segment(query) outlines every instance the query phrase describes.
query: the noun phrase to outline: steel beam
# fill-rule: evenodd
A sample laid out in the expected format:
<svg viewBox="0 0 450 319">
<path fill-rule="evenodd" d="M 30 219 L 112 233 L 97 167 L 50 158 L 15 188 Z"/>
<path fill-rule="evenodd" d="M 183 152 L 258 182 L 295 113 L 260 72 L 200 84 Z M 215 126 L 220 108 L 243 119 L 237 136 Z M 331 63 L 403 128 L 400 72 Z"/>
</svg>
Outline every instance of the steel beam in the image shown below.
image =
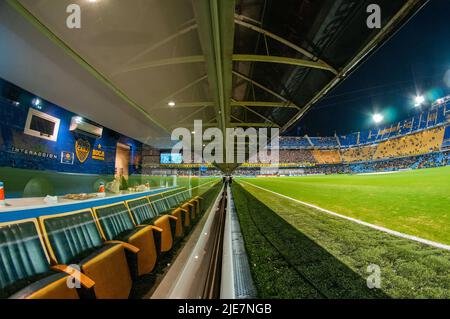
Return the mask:
<svg viewBox="0 0 450 319">
<path fill-rule="evenodd" d="M 194 128 L 194 121 L 191 122 L 181 123 L 180 123 L 173 125 L 169 128 L 173 129 L 181 127 L 190 129 Z M 218 124 L 216 123 L 203 123 L 202 126 L 204 128 L 214 128 L 218 126 Z"/>
<path fill-rule="evenodd" d="M 146 62 L 146 63 L 137 64 L 132 66 L 126 67 L 118 71 L 113 73 L 112 76 L 116 76 L 122 74 L 151 68 L 176 65 L 181 64 L 197 63 L 201 63 L 205 62 L 204 56 L 194 56 L 178 57 L 159 60 Z"/>
<path fill-rule="evenodd" d="M 243 74 L 236 71 L 233 71 L 233 74 L 242 79 L 246 81 L 251 83 L 256 86 L 270 94 L 278 98 L 283 101 L 288 102 L 288 99 L 267 87 L 252 79 L 248 77 Z"/>
<path fill-rule="evenodd" d="M 295 104 L 288 102 L 275 102 L 255 101 L 236 101 L 231 103 L 232 106 L 240 106 L 257 107 L 261 107 L 280 108 L 298 108 Z"/>
<path fill-rule="evenodd" d="M 212 0 L 210 3 L 210 13 L 211 13 L 215 60 L 219 87 L 219 100 L 221 112 L 221 115 L 224 119 L 224 127 L 229 123 L 230 113 L 230 102 L 232 87 L 232 61 L 234 46 L 234 23 L 235 1 L 231 0 L 224 1 L 218 0 Z"/>
<path fill-rule="evenodd" d="M 422 0 L 408 0 L 395 16 L 386 24 L 364 48 L 360 50 L 356 56 L 319 92 L 287 123 L 282 127 L 281 132 L 285 131 L 303 117 L 308 110 L 320 99 L 324 96 L 339 83 L 345 78 L 347 74 L 351 71 L 371 52 L 383 41 L 388 37 L 390 33 L 394 30 L 396 23 L 407 17 L 411 10 L 422 4 L 424 5 Z"/>
<path fill-rule="evenodd" d="M 295 104 L 288 102 L 278 102 L 256 101 L 241 101 L 231 100 L 233 101 L 229 104 L 234 107 L 255 107 L 278 108 L 298 108 Z M 212 101 L 195 101 L 193 102 L 181 102 L 176 104 L 172 109 L 183 108 L 206 107 L 212 107 L 216 104 Z M 169 107 L 166 105 L 160 105 L 154 109 L 166 109 Z"/>
<path fill-rule="evenodd" d="M 182 123 L 184 123 L 189 119 L 206 109 L 207 109 L 207 107 L 203 107 L 199 109 L 189 114 L 189 115 L 177 122 L 177 124 Z"/>
<path fill-rule="evenodd" d="M 186 34 L 192 31 L 197 29 L 197 25 L 195 24 L 195 20 L 187 21 L 188 25 L 190 22 L 191 24 L 181 29 L 175 33 L 162 40 L 155 43 L 146 49 L 131 58 L 126 62 L 123 64 L 126 66 L 136 61 L 140 58 L 144 56 L 154 50 L 176 39 L 181 36 Z"/>
<path fill-rule="evenodd" d="M 246 17 L 238 15 L 235 15 L 235 23 L 242 26 L 250 29 L 256 32 L 260 33 L 281 43 L 287 46 L 309 58 L 320 63 L 321 64 L 327 67 L 327 69 L 335 74 L 339 72 L 327 63 L 305 49 L 291 42 L 260 27 L 243 21 Z"/>
<path fill-rule="evenodd" d="M 244 62 L 252 62 L 273 63 L 284 64 L 297 66 L 318 69 L 331 71 L 334 69 L 329 66 L 318 62 L 307 60 L 291 58 L 275 56 L 256 55 L 244 54 L 234 54 L 233 57 L 233 61 Z"/>
<path fill-rule="evenodd" d="M 207 75 L 205 75 L 191 82 L 185 86 L 181 88 L 162 99 L 158 102 L 153 105 L 157 106 L 162 106 L 163 103 L 167 103 L 176 96 L 181 93 L 185 91 L 199 83 L 207 79 Z"/>
<path fill-rule="evenodd" d="M 162 106 L 158 108 L 171 109 L 192 108 L 203 107 L 211 107 L 215 106 L 215 103 L 211 101 L 195 101 L 193 102 L 186 102 L 176 103 L 176 105 L 174 107 Z"/>
<path fill-rule="evenodd" d="M 241 103 L 233 99 L 231 99 L 231 102 L 237 104 L 239 104 L 239 106 L 244 108 L 249 111 L 253 113 L 264 120 L 272 124 L 272 126 L 280 127 L 277 125 L 279 124 L 273 123 L 273 121 L 261 114 L 252 109 L 244 104 Z"/>
<path fill-rule="evenodd" d="M 207 67 L 208 79 L 209 85 L 216 108 L 215 109 L 219 125 L 222 129 L 225 128 L 228 120 L 229 107 L 232 85 L 232 58 L 234 42 L 234 24 L 235 0 L 222 1 L 218 0 L 193 0 L 194 10 L 197 22 L 199 35 Z"/>
<path fill-rule="evenodd" d="M 230 123 L 230 126 L 234 128 L 239 127 L 274 127 L 278 128 L 279 127 L 278 125 L 273 123 L 274 122 L 268 123 L 262 123 L 258 122 L 260 123 Z"/>
<path fill-rule="evenodd" d="M 244 121 L 232 115 L 230 116 L 232 120 L 233 119 L 241 123 L 244 123 Z"/>
</svg>

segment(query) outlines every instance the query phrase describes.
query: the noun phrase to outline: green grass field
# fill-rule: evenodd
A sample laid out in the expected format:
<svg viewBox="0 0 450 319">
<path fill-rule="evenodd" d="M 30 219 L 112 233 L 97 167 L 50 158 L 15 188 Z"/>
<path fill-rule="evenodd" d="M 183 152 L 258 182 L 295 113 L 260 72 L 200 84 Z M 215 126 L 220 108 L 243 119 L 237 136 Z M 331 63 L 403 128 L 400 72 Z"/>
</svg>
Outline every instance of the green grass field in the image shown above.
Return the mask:
<svg viewBox="0 0 450 319">
<path fill-rule="evenodd" d="M 446 244 L 450 244 L 450 167 L 439 168 L 380 175 L 343 175 L 275 178 L 239 179 L 241 180 L 314 205 L 354 218 L 401 232 Z"/>
<path fill-rule="evenodd" d="M 384 233 L 339 217 L 332 216 L 255 187 L 250 184 L 238 183 L 233 184 L 233 196 L 243 235 L 253 277 L 260 298 L 362 298 L 366 299 L 379 298 L 450 298 L 450 252 Z M 381 280 L 381 289 L 371 289 L 367 287 L 368 265 L 379 265 Z M 263 180 L 251 180 L 252 183 L 263 183 L 272 189 L 278 186 L 276 182 L 281 179 Z M 310 185 L 317 179 L 307 178 Z M 338 177 L 326 177 L 335 180 L 343 181 Z"/>
</svg>

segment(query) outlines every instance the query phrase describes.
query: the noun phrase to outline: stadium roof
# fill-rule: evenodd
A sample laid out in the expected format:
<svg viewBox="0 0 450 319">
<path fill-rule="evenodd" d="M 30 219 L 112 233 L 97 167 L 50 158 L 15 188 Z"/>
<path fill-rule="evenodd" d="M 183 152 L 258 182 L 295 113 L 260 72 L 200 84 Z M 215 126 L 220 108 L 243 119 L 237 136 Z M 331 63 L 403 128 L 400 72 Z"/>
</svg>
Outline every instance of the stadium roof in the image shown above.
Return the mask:
<svg viewBox="0 0 450 319">
<path fill-rule="evenodd" d="M 368 0 L 279 1 L 261 0 L 214 1 L 206 0 L 169 0 L 159 1 L 143 0 L 111 1 L 63 0 L 57 1 L 7 0 L 9 7 L 2 3 L 2 34 L 8 36 L 10 41 L 5 49 L 5 59 L 0 68 L 0 75 L 27 89 L 51 101 L 129 136 L 159 147 L 170 145 L 168 133 L 175 127 L 192 127 L 194 119 L 202 119 L 205 126 L 230 127 L 279 127 L 285 130 L 295 123 L 322 97 L 339 82 L 372 51 L 383 43 L 415 13 L 427 0 L 378 0 L 382 15 L 383 29 L 369 29 L 366 24 Z M 82 7 L 82 24 L 79 30 L 66 28 L 67 6 L 74 2 Z M 25 46 L 23 39 L 27 39 L 29 46 Z M 18 12 L 29 21 L 19 17 Z"/>
</svg>

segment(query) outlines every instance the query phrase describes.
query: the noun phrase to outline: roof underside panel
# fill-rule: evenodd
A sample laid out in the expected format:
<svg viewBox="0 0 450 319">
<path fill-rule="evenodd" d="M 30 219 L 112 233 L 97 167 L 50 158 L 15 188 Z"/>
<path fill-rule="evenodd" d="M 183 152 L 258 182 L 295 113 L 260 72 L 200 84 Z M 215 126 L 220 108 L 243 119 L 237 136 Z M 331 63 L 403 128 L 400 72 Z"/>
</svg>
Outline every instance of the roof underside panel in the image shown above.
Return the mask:
<svg viewBox="0 0 450 319">
<path fill-rule="evenodd" d="M 53 43 L 55 50 L 76 62 L 107 90 L 119 100 L 124 111 L 128 108 L 140 116 L 139 120 L 169 133 L 173 127 L 191 127 L 194 120 L 201 120 L 210 126 L 277 126 L 285 130 L 301 119 L 306 112 L 324 95 L 337 84 L 374 49 L 381 45 L 416 12 L 427 0 L 377 0 L 381 8 L 382 29 L 369 29 L 366 23 L 368 6 L 373 0 L 163 0 L 96 1 L 78 0 L 38 1 L 34 0 L 6 0 L 17 11 Z M 71 4 L 78 4 L 82 11 L 82 29 L 68 29 L 66 7 Z M 97 114 L 110 114 L 110 109 L 99 109 Z M 134 127 L 139 123 L 131 121 L 127 126 Z M 73 102 L 65 107 L 76 109 Z M 73 93 L 72 100 L 77 99 L 79 93 Z M 102 118 L 92 118 L 100 123 Z M 137 136 L 129 130 L 129 136 Z"/>
<path fill-rule="evenodd" d="M 240 54 L 266 55 L 304 60 L 322 60 L 339 72 L 347 67 L 358 53 L 362 51 L 382 30 L 378 29 L 369 29 L 366 22 L 369 15 L 366 11 L 369 4 L 374 2 L 370 0 L 330 0 L 312 1 L 238 0 L 236 7 L 238 18 L 273 34 L 277 35 L 309 52 L 313 58 L 307 56 L 280 42 L 268 36 L 244 26 L 238 25 L 235 36 L 235 53 Z M 335 79 L 336 74 L 327 70 L 275 63 L 253 62 L 234 62 L 235 69 L 263 85 L 277 92 L 301 108 L 305 106 L 328 84 Z M 381 8 L 382 26 L 386 25 L 403 9 L 408 0 L 383 0 L 377 2 Z M 286 124 L 299 111 L 294 109 L 279 108 L 275 109 L 265 108 L 257 111 L 282 125 Z M 234 94 L 247 100 L 253 99 L 255 95 L 252 85 L 248 83 L 237 87 Z M 425 1 L 408 1 L 413 4 L 397 23 L 396 28 L 418 9 Z"/>
</svg>

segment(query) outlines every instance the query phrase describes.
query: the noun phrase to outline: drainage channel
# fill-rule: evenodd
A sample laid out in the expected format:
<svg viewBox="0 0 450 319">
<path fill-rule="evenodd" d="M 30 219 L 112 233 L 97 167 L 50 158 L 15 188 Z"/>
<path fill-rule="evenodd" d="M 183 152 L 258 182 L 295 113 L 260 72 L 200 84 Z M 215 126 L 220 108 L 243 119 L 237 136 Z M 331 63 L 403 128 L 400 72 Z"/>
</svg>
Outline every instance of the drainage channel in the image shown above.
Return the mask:
<svg viewBox="0 0 450 319">
<path fill-rule="evenodd" d="M 185 244 L 182 250 L 151 297 L 153 299 L 215 299 L 220 297 L 220 286 L 223 234 L 226 212 L 226 206 L 227 202 L 226 197 L 225 187 L 222 188 L 213 204 L 204 215 L 197 225 L 189 239 Z"/>
<path fill-rule="evenodd" d="M 233 199 L 231 187 L 227 187 L 227 208 L 225 226 L 223 245 L 222 278 L 221 292 L 220 297 L 223 299 L 253 299 L 257 298 L 257 291 L 252 278 L 250 267 L 241 230 L 239 221 Z"/>
<path fill-rule="evenodd" d="M 238 219 L 234 205 L 230 186 L 224 186 L 212 206 L 197 226 L 192 235 L 156 290 L 151 298 L 158 299 L 168 298 L 173 299 L 245 299 L 257 297 L 256 290 L 252 278 Z"/>
</svg>

